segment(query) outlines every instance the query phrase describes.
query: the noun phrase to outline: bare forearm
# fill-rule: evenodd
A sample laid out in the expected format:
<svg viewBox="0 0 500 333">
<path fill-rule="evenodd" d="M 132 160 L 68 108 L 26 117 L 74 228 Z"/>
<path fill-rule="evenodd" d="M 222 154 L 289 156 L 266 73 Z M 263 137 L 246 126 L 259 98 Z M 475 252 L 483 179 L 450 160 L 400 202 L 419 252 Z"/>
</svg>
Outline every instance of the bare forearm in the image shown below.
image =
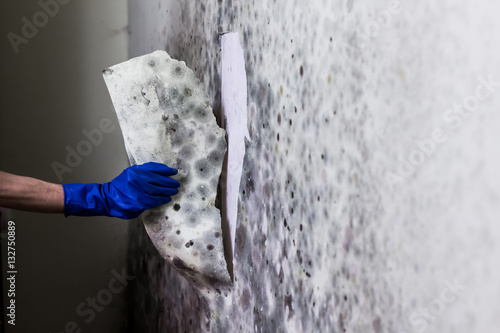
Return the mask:
<svg viewBox="0 0 500 333">
<path fill-rule="evenodd" d="M 18 176 L 0 171 L 0 206 L 9 208 L 36 212 L 53 213 L 64 213 L 64 193 L 62 185 L 55 184 L 28 177 Z"/>
</svg>

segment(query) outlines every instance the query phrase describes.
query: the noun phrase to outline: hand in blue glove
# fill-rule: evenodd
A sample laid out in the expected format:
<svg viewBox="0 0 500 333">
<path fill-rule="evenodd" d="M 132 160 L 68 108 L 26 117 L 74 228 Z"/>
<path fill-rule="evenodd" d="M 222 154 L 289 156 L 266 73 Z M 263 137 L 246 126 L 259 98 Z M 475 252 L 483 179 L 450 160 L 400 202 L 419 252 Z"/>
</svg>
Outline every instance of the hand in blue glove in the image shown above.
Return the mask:
<svg viewBox="0 0 500 333">
<path fill-rule="evenodd" d="M 178 193 L 179 182 L 168 177 L 177 174 L 177 170 L 160 163 L 151 162 L 140 165 L 134 165 L 126 169 L 117 177 L 108 183 L 102 184 L 91 183 L 87 184 L 76 183 L 63 185 L 64 193 L 64 210 L 65 216 L 73 215 L 78 216 L 110 216 L 125 219 L 131 219 L 136 217 L 146 210 L 170 202 L 172 196 Z"/>
</svg>

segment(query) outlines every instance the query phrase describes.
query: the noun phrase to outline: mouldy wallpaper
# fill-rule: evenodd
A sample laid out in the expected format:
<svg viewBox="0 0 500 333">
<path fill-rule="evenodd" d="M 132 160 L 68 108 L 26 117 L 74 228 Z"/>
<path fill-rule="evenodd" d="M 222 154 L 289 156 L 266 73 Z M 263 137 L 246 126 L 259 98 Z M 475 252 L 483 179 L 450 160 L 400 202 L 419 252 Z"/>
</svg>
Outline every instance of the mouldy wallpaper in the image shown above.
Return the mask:
<svg viewBox="0 0 500 333">
<path fill-rule="evenodd" d="M 487 0 L 395 2 L 385 1 L 187 1 L 129 0 L 131 57 L 165 49 L 173 59 L 185 61 L 204 86 L 219 124 L 221 92 L 220 33 L 238 31 L 244 52 L 247 79 L 249 132 L 240 187 L 234 258 L 234 285 L 228 293 L 214 288 L 211 300 L 198 296 L 192 286 L 162 259 L 139 221 L 131 223 L 129 269 L 137 278 L 131 288 L 131 332 L 410 332 L 493 332 L 500 324 L 500 271 L 498 267 L 500 227 L 498 223 L 500 184 L 497 177 L 500 164 L 500 152 L 496 143 L 500 121 L 500 75 L 498 3 Z"/>
</svg>

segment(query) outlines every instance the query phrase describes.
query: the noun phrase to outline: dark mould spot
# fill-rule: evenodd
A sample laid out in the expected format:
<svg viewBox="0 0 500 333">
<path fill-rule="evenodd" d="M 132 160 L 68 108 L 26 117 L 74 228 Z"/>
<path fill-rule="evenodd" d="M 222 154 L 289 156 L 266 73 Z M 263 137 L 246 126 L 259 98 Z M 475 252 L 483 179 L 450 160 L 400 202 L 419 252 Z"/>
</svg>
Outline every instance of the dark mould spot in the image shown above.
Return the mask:
<svg viewBox="0 0 500 333">
<path fill-rule="evenodd" d="M 291 195 L 292 200 L 294 197 L 294 192 L 292 190 Z"/>
<path fill-rule="evenodd" d="M 187 248 L 188 248 L 194 245 L 194 241 L 193 240 L 191 240 L 189 241 L 185 244 L 186 249 Z"/>
<path fill-rule="evenodd" d="M 193 149 L 189 146 L 185 145 L 187 146 L 182 147 L 180 151 L 179 152 L 179 156 L 186 160 L 191 158 L 193 155 Z"/>
<path fill-rule="evenodd" d="M 307 272 L 306 271 L 306 276 L 310 278 L 312 276 Z"/>
<path fill-rule="evenodd" d="M 198 160 L 195 164 L 196 170 L 197 175 L 202 178 L 208 178 L 210 175 L 210 168 L 207 160 L 203 159 L 202 160 Z"/>
<path fill-rule="evenodd" d="M 103 69 L 102 72 L 103 74 L 107 75 L 111 75 L 113 72 L 113 70 L 109 68 L 105 68 L 107 69 Z"/>
<path fill-rule="evenodd" d="M 303 76 L 303 66 L 300 66 L 300 76 Z"/>
<path fill-rule="evenodd" d="M 344 301 L 347 301 L 347 297 L 348 296 L 344 295 Z"/>
<path fill-rule="evenodd" d="M 182 73 L 183 72 L 181 67 L 180 66 L 176 66 L 173 71 L 174 74 L 177 75 L 181 75 Z"/>
<path fill-rule="evenodd" d="M 168 220 L 168 216 L 165 216 L 165 219 Z"/>
<path fill-rule="evenodd" d="M 151 67 L 155 67 L 156 63 L 155 65 L 155 62 L 152 60 L 148 62 L 148 65 Z"/>
<path fill-rule="evenodd" d="M 181 232 L 180 230 L 177 230 L 176 233 L 177 234 L 179 235 Z"/>
<path fill-rule="evenodd" d="M 209 162 L 210 162 L 213 164 L 217 164 L 221 162 L 224 156 L 223 155 L 221 152 L 222 151 L 214 150 L 209 154 L 208 158 Z"/>
<path fill-rule="evenodd" d="M 208 112 L 205 108 L 201 107 L 197 107 L 195 111 L 195 117 L 200 120 L 202 121 L 206 121 L 208 118 L 209 113 Z"/>
<path fill-rule="evenodd" d="M 173 207 L 175 211 L 179 211 L 181 207 L 177 202 Z"/>
<path fill-rule="evenodd" d="M 216 238 L 220 237 L 220 233 L 219 232 L 215 232 L 215 234 L 214 234 Z"/>
<path fill-rule="evenodd" d="M 285 310 L 287 306 L 289 309 L 289 314 L 288 319 L 292 318 L 294 314 L 294 310 L 292 304 L 293 300 L 291 295 L 288 295 L 284 297 L 284 304 Z"/>
<path fill-rule="evenodd" d="M 172 134 L 171 141 L 172 146 L 177 147 L 175 146 L 179 146 L 183 144 L 183 136 L 180 134 Z M 169 135 L 170 135 L 170 133 L 166 128 L 166 134 Z"/>
<path fill-rule="evenodd" d="M 248 288 L 245 288 L 242 293 L 240 297 L 240 303 L 243 309 L 243 311 L 247 311 L 249 309 L 250 305 L 250 300 L 251 296 Z"/>
<path fill-rule="evenodd" d="M 279 132 L 277 135 L 277 141 L 279 141 Z"/>
<path fill-rule="evenodd" d="M 207 250 L 211 251 L 212 250 L 214 249 L 214 246 L 210 244 L 207 246 Z"/>
<path fill-rule="evenodd" d="M 247 239 L 247 234 L 246 229 L 241 223 L 237 228 L 235 238 L 236 250 L 238 254 L 243 254 L 244 252 L 245 247 Z"/>
<path fill-rule="evenodd" d="M 303 227 L 301 223 L 300 226 L 300 231 L 302 231 Z"/>
<path fill-rule="evenodd" d="M 278 124 L 281 124 L 281 115 L 282 114 L 278 113 L 278 117 L 277 118 Z"/>
<path fill-rule="evenodd" d="M 188 220 L 189 223 L 193 225 L 197 223 L 198 220 L 196 216 L 195 215 L 191 215 Z"/>
<path fill-rule="evenodd" d="M 285 217 L 284 222 L 284 227 L 287 227 L 287 222 Z"/>
</svg>

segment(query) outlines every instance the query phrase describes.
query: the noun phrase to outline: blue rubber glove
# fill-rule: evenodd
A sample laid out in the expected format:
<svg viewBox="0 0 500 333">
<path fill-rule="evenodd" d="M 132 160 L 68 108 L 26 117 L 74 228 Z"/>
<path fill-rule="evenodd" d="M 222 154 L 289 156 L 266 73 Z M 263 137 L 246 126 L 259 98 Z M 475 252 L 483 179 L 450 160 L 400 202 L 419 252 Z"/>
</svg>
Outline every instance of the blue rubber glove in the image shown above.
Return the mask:
<svg viewBox="0 0 500 333">
<path fill-rule="evenodd" d="M 178 193 L 179 182 L 168 177 L 177 174 L 177 170 L 160 163 L 151 162 L 140 165 L 134 165 L 126 169 L 117 177 L 110 182 L 102 184 L 92 183 L 85 184 L 75 183 L 63 185 L 64 193 L 64 216 L 107 216 L 125 219 L 131 219 L 136 217 L 146 210 L 170 202 L 172 196 Z"/>
</svg>

